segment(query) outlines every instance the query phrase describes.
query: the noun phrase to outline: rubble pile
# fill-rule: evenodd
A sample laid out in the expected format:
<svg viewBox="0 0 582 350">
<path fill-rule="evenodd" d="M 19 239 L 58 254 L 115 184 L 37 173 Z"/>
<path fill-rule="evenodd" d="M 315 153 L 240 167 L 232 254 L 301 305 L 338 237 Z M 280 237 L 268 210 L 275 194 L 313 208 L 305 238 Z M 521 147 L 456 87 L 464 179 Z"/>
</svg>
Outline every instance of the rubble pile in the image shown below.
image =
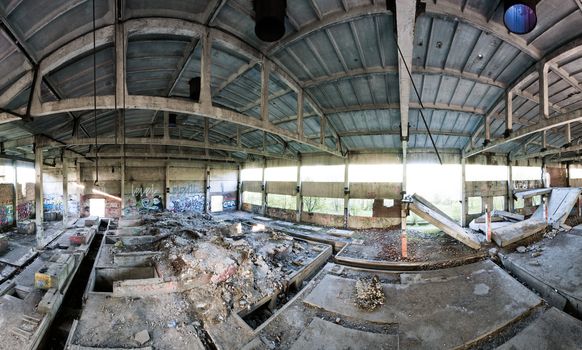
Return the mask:
<svg viewBox="0 0 582 350">
<path fill-rule="evenodd" d="M 167 213 L 144 216 L 143 231 L 163 236 L 155 248 L 160 254 L 154 258 L 156 266 L 161 275 L 176 277 L 179 281 L 188 286 L 184 294 L 190 301 L 194 311 L 206 322 L 221 322 L 232 312 L 249 309 L 265 296 L 284 291 L 286 284 L 286 277 L 303 265 L 305 260 L 318 254 L 309 250 L 306 242 L 296 242 L 290 237 L 279 232 L 264 228 L 256 230 L 248 224 L 216 221 L 208 217 Z"/>
<path fill-rule="evenodd" d="M 355 305 L 360 308 L 367 311 L 373 311 L 384 304 L 385 300 L 385 295 L 381 284 L 378 276 L 375 275 L 371 278 L 367 277 L 361 278 L 356 281 L 355 290 Z"/>
</svg>

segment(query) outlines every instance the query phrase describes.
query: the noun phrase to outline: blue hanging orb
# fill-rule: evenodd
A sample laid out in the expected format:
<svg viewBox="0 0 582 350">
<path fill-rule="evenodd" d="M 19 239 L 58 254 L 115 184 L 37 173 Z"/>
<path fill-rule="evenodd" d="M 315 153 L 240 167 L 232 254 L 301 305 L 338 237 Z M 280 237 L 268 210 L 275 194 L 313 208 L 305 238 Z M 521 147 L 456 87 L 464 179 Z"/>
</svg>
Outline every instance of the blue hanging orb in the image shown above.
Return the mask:
<svg viewBox="0 0 582 350">
<path fill-rule="evenodd" d="M 536 27 L 537 23 L 536 5 L 537 1 L 525 0 L 515 0 L 511 1 L 505 1 L 504 23 L 506 27 L 510 32 L 521 35 L 529 33 Z"/>
</svg>

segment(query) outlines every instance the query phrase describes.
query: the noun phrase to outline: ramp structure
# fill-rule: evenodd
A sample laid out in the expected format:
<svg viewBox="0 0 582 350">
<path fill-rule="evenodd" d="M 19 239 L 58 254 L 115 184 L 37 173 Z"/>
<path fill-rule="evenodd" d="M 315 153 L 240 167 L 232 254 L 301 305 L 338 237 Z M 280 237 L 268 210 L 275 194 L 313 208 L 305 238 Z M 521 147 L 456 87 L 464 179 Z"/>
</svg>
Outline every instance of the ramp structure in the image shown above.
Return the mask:
<svg viewBox="0 0 582 350">
<path fill-rule="evenodd" d="M 478 236 L 473 233 L 472 230 L 464 228 L 446 214 L 424 198 L 417 194 L 413 194 L 410 198 L 409 209 L 418 216 L 437 227 L 450 236 L 470 247 L 474 249 L 479 249 L 481 246 L 481 241 Z"/>
</svg>

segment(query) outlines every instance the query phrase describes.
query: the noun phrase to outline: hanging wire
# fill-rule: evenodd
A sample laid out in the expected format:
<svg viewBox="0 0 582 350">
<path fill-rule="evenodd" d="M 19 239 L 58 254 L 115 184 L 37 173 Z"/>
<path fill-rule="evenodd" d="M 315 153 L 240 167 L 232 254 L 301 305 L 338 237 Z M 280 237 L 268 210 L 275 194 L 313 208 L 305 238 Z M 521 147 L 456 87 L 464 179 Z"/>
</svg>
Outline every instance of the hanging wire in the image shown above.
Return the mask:
<svg viewBox="0 0 582 350">
<path fill-rule="evenodd" d="M 400 56 L 405 67 L 416 95 L 419 101 L 421 108 L 419 111 L 424 124 L 434 149 L 438 158 L 440 164 L 443 165 L 443 163 L 439 153 L 437 147 L 423 113 L 424 107 L 423 103 L 415 83 L 412 76 L 411 72 L 400 48 L 398 43 L 398 39 L 394 31 L 394 37 L 397 48 Z M 409 127 L 407 126 L 400 126 L 403 127 Z"/>
<path fill-rule="evenodd" d="M 93 37 L 93 75 L 94 109 L 94 121 L 95 143 L 95 150 L 96 154 L 95 171 L 96 175 L 94 185 L 98 187 L 99 173 L 98 166 L 99 158 L 98 154 L 97 121 L 97 104 L 96 69 L 96 19 L 95 0 L 93 0 L 92 3 Z"/>
</svg>

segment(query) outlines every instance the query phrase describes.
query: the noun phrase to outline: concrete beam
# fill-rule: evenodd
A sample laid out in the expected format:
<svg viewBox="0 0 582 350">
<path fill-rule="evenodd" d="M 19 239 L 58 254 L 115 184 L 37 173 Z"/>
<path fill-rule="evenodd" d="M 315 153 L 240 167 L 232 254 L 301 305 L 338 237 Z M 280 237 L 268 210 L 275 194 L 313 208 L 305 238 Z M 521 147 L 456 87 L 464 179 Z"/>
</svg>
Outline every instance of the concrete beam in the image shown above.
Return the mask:
<svg viewBox="0 0 582 350">
<path fill-rule="evenodd" d="M 519 130 L 514 131 L 510 137 L 494 140 L 486 146 L 468 152 L 464 152 L 463 157 L 466 158 L 492 149 L 500 145 L 523 138 L 529 135 L 544 131 L 574 122 L 582 121 L 582 109 L 577 109 L 579 110 L 572 111 L 550 119 L 544 119 L 532 126 L 520 128 Z"/>
<path fill-rule="evenodd" d="M 416 7 L 416 2 L 407 0 L 396 0 L 397 43 L 399 50 L 398 59 L 399 90 L 400 102 L 401 132 L 401 137 L 404 141 L 408 139 L 409 107 L 411 84 L 411 78 L 408 71 L 412 66 L 413 47 Z"/>
<path fill-rule="evenodd" d="M 399 109 L 402 111 L 402 104 L 398 103 L 390 103 L 386 104 L 369 104 L 325 109 L 323 111 L 326 115 L 359 111 L 368 110 L 376 110 Z M 486 111 L 479 109 L 473 107 L 452 105 L 441 103 L 423 103 L 424 109 L 442 110 L 467 113 L 471 114 L 484 115 Z M 419 103 L 411 102 L 407 104 L 407 110 L 412 109 L 422 109 Z"/>
</svg>

